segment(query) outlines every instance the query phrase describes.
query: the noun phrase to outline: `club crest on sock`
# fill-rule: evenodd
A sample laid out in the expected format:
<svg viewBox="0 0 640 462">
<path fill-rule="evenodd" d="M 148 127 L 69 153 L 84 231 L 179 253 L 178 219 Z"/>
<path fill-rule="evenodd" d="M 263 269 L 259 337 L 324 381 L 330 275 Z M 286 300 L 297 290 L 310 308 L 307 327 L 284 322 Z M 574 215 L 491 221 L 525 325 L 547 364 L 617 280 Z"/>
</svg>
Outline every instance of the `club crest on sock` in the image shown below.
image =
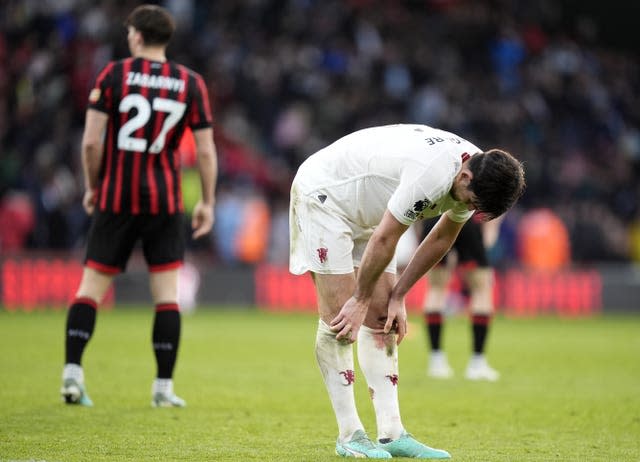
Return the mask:
<svg viewBox="0 0 640 462">
<path fill-rule="evenodd" d="M 339 374 L 343 376 L 346 382 L 346 383 L 342 384 L 345 386 L 349 386 L 355 382 L 355 372 L 352 370 L 346 370 L 344 371 L 340 371 Z"/>
<path fill-rule="evenodd" d="M 397 374 L 392 374 L 390 375 L 386 375 L 385 377 L 389 379 L 392 384 L 392 385 L 396 386 L 398 385 L 398 381 L 399 379 Z"/>
</svg>

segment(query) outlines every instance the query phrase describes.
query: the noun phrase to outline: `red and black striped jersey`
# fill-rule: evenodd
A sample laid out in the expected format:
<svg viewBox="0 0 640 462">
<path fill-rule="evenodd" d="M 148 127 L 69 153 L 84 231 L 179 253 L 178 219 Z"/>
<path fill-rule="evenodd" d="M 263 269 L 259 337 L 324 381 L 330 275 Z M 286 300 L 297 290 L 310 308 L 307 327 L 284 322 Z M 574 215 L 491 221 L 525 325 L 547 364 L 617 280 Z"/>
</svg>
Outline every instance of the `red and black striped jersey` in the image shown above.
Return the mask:
<svg viewBox="0 0 640 462">
<path fill-rule="evenodd" d="M 141 58 L 130 58 L 111 62 L 100 73 L 89 96 L 89 107 L 109 115 L 105 136 L 104 147 L 97 198 L 97 205 L 100 210 L 118 213 L 142 214 L 174 213 L 183 211 L 181 187 L 180 164 L 177 148 L 187 126 L 194 130 L 211 127 L 212 118 L 207 89 L 201 76 L 184 66 L 171 62 L 156 62 Z"/>
</svg>

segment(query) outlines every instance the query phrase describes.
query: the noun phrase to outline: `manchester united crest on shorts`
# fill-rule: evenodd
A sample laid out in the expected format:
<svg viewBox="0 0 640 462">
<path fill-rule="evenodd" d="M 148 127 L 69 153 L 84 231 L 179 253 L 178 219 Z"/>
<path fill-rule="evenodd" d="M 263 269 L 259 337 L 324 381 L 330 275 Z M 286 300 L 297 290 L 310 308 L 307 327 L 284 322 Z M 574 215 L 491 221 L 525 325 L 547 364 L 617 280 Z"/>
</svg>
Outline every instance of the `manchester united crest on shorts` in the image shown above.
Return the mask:
<svg viewBox="0 0 640 462">
<path fill-rule="evenodd" d="M 328 251 L 328 249 L 323 247 L 316 249 L 320 263 L 325 263 L 327 259 Z"/>
</svg>

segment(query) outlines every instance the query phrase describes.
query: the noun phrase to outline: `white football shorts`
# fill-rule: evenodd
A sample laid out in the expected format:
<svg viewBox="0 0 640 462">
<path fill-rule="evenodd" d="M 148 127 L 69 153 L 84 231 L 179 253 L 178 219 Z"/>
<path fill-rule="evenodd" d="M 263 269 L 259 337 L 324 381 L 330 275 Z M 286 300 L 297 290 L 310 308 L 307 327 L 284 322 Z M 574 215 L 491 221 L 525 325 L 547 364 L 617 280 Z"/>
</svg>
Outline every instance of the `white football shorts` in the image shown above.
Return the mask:
<svg viewBox="0 0 640 462">
<path fill-rule="evenodd" d="M 355 268 L 359 267 L 365 248 L 374 229 L 361 227 L 346 218 L 343 212 L 339 212 L 331 208 L 328 200 L 325 204 L 321 199 L 321 194 L 301 194 L 294 184 L 291 194 L 289 221 L 290 233 L 290 255 L 289 268 L 291 273 L 300 275 L 310 271 L 320 274 L 347 274 L 353 272 Z M 395 256 L 384 271 L 396 274 L 396 258 Z"/>
</svg>

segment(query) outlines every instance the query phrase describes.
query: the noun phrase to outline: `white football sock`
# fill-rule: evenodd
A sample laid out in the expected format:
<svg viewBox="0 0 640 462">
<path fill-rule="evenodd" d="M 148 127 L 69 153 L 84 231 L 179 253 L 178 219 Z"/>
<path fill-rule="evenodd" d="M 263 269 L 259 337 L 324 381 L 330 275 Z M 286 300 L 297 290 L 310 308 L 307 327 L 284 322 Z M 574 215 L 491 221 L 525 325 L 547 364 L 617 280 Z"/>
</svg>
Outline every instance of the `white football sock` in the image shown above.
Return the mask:
<svg viewBox="0 0 640 462">
<path fill-rule="evenodd" d="M 378 440 L 387 438 L 394 440 L 400 437 L 404 430 L 400 415 L 397 389 L 398 381 L 398 355 L 396 341 L 396 334 L 375 334 L 373 330 L 363 325 L 358 333 L 358 357 L 359 363 L 368 384 L 375 411 L 378 431 Z"/>
<path fill-rule="evenodd" d="M 357 413 L 354 396 L 354 382 L 355 378 L 353 352 L 352 345 L 336 341 L 336 333 L 332 332 L 326 323 L 320 320 L 318 326 L 315 351 L 317 360 L 335 413 L 339 429 L 339 438 L 342 442 L 350 440 L 355 431 L 364 428 Z"/>
<path fill-rule="evenodd" d="M 152 394 L 161 393 L 168 396 L 173 394 L 173 379 L 164 379 L 156 378 L 152 385 Z"/>
<path fill-rule="evenodd" d="M 62 378 L 64 380 L 69 379 L 73 379 L 82 384 L 84 383 L 84 375 L 82 366 L 76 364 L 70 363 L 66 363 L 63 369 Z"/>
</svg>

